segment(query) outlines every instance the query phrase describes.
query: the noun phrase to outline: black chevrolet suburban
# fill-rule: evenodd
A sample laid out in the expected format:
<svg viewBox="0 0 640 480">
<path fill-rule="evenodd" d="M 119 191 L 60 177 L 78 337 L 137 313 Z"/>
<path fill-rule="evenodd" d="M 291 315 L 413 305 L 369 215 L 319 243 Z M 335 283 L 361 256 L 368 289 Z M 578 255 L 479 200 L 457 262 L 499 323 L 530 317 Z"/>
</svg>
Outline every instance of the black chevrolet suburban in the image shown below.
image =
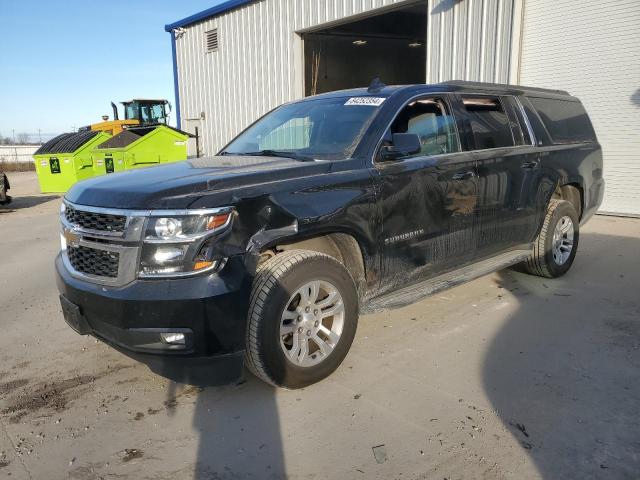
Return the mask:
<svg viewBox="0 0 640 480">
<path fill-rule="evenodd" d="M 280 106 L 255 122 L 215 156 L 95 178 L 76 185 L 66 194 L 61 209 L 61 251 L 55 262 L 64 318 L 79 333 L 92 335 L 125 352 L 164 360 L 207 358 L 233 367 L 244 364 L 263 381 L 286 388 L 299 388 L 324 379 L 342 363 L 354 339 L 359 313 L 398 307 L 445 288 L 514 264 L 534 275 L 554 278 L 568 271 L 577 252 L 580 228 L 599 208 L 604 190 L 602 152 L 588 116 L 579 100 L 564 91 L 466 82 L 450 82 L 442 84 L 388 87 L 381 85 L 320 95 Z"/>
</svg>

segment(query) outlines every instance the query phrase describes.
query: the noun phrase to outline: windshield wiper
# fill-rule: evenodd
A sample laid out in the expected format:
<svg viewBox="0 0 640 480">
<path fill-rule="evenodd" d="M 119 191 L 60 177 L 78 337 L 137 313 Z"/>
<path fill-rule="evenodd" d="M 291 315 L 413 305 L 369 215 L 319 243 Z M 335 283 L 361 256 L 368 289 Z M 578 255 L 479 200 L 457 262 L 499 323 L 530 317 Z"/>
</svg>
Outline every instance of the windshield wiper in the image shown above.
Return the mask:
<svg viewBox="0 0 640 480">
<path fill-rule="evenodd" d="M 243 152 L 241 153 L 223 152 L 222 155 L 254 156 L 288 158 L 301 161 L 305 161 L 309 162 L 317 160 L 310 156 L 303 155 L 292 152 L 266 149 L 254 152 Z"/>
</svg>

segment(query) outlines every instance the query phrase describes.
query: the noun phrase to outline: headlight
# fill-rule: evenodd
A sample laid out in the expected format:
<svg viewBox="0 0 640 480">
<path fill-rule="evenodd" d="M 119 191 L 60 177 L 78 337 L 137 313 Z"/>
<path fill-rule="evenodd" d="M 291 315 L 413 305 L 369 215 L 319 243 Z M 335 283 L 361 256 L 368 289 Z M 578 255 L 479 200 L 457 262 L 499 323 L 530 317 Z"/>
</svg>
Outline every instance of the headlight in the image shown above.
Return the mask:
<svg viewBox="0 0 640 480">
<path fill-rule="evenodd" d="M 231 211 L 223 211 L 222 213 L 208 214 L 194 214 L 178 216 L 171 216 L 153 217 L 149 220 L 145 236 L 145 240 L 150 241 L 156 241 L 167 242 L 193 240 L 222 229 L 226 227 L 231 219 Z"/>
<path fill-rule="evenodd" d="M 139 277 L 173 277 L 186 276 L 214 270 L 221 267 L 225 260 L 213 258 L 213 244 L 216 234 L 228 228 L 232 220 L 233 211 L 229 208 L 204 211 L 169 212 L 159 212 L 148 219 L 144 237 L 144 242 L 140 259 L 139 272 Z"/>
<path fill-rule="evenodd" d="M 157 237 L 164 239 L 175 237 L 177 234 L 182 232 L 182 221 L 178 219 L 170 218 L 160 218 L 155 220 L 155 225 L 154 229 Z"/>
</svg>

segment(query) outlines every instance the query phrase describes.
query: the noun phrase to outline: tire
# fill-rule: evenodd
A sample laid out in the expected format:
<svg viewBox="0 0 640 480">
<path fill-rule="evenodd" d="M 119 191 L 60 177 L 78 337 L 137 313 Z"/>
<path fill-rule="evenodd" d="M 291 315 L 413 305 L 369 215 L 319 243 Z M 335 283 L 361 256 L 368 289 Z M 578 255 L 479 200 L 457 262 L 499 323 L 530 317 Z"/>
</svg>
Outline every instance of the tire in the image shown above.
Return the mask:
<svg viewBox="0 0 640 480">
<path fill-rule="evenodd" d="M 556 278 L 562 276 L 571 268 L 577 252 L 579 241 L 579 218 L 574 206 L 569 201 L 552 199 L 549 204 L 541 231 L 535 241 L 531 256 L 521 265 L 526 272 L 538 276 L 549 278 Z M 567 232 L 563 234 L 561 253 L 558 253 L 558 249 L 554 249 L 554 245 L 559 245 L 558 237 L 554 238 L 558 225 L 562 222 L 561 227 L 567 228 L 567 219 L 571 220 L 572 235 L 570 252 L 566 253 L 568 236 Z"/>
<path fill-rule="evenodd" d="M 358 298 L 355 282 L 343 264 L 331 256 L 316 252 L 303 250 L 292 250 L 277 255 L 260 266 L 253 284 L 248 315 L 245 362 L 250 371 L 262 380 L 272 385 L 289 389 L 302 388 L 323 380 L 337 369 L 347 355 L 356 333 L 358 317 Z M 310 302 L 314 295 L 313 285 L 317 286 L 316 303 L 307 303 L 300 292 L 306 292 L 305 297 Z M 308 353 L 305 357 L 302 346 L 306 343 Z M 327 318 L 322 317 L 332 312 L 338 312 Z M 323 339 L 325 344 L 323 350 L 319 346 Z M 334 338 L 339 330 L 339 339 Z"/>
</svg>

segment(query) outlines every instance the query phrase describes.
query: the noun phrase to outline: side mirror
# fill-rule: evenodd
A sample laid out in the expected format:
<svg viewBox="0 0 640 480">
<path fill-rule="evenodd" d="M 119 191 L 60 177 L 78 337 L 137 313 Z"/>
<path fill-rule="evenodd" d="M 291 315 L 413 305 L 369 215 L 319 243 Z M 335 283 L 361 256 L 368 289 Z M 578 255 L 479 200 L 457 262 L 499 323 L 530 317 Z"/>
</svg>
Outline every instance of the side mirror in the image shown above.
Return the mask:
<svg viewBox="0 0 640 480">
<path fill-rule="evenodd" d="M 405 133 L 397 133 L 392 135 L 392 145 L 382 147 L 381 152 L 381 157 L 383 161 L 392 161 L 404 157 L 410 156 L 420 152 L 422 148 L 420 138 L 417 134 Z"/>
</svg>

